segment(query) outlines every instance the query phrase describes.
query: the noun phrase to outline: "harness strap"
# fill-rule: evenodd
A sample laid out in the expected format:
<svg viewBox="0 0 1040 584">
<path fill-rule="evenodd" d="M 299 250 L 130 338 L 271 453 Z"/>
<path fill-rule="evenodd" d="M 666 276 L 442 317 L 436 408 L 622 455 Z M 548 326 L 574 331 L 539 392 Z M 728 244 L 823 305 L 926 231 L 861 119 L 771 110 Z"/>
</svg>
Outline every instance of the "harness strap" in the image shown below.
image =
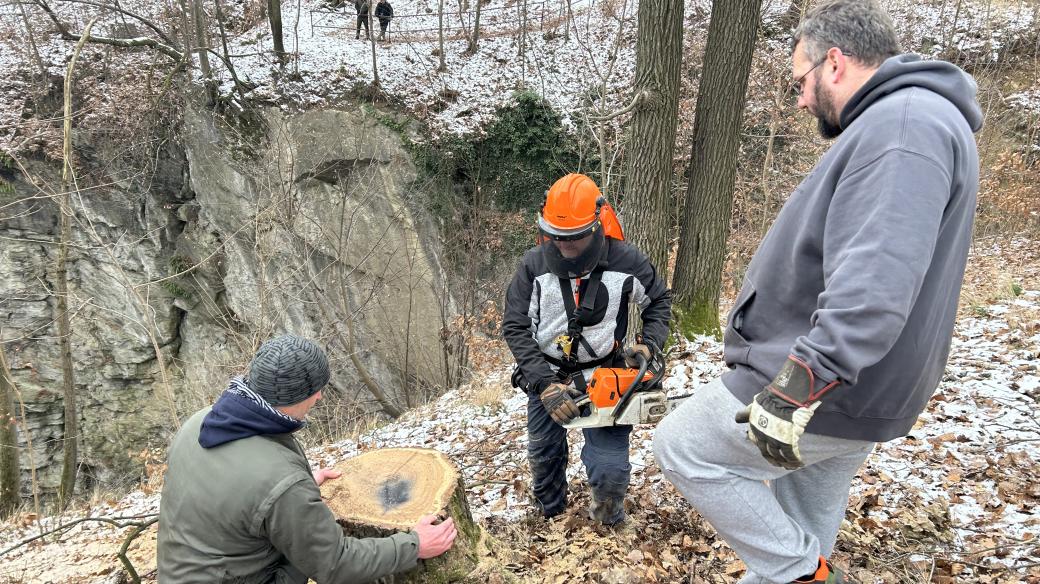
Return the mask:
<svg viewBox="0 0 1040 584">
<path fill-rule="evenodd" d="M 570 279 L 560 277 L 559 281 L 568 321 L 569 350 L 564 352 L 563 360 L 546 355 L 546 360 L 566 373 L 579 373 L 573 380 L 576 388 L 582 391 L 586 390 L 584 377 L 580 372 L 584 369 L 601 365 L 612 360 L 617 346 L 613 346 L 607 354 L 601 357 L 594 351 L 590 343 L 582 335 L 583 328 L 591 319 L 595 310 L 595 304 L 602 277 L 602 269 L 597 269 L 589 276 L 583 295 L 579 286 L 578 294 L 574 293 Z M 587 362 L 577 362 L 578 346 L 584 347 L 591 360 Z M 580 303 L 576 299 L 580 296 Z"/>
<path fill-rule="evenodd" d="M 599 366 L 610 362 L 614 357 L 612 350 L 608 355 L 586 362 L 567 362 L 544 354 L 546 361 L 555 366 L 565 373 L 572 374 L 590 368 Z"/>
</svg>

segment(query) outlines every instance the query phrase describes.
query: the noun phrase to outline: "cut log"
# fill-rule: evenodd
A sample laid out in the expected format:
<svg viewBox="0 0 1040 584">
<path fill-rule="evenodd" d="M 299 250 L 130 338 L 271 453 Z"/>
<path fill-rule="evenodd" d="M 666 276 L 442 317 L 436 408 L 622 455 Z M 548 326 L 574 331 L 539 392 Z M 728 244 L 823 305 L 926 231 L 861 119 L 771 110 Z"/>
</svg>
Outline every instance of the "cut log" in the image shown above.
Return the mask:
<svg viewBox="0 0 1040 584">
<path fill-rule="evenodd" d="M 428 560 L 420 560 L 418 569 L 381 580 L 386 583 L 426 583 L 465 582 L 475 571 L 482 555 L 483 532 L 472 519 L 460 474 L 449 458 L 436 450 L 415 448 L 391 448 L 370 451 L 337 464 L 333 468 L 343 473 L 339 478 L 328 480 L 320 487 L 322 496 L 347 535 L 354 537 L 385 537 L 397 532 L 411 530 L 424 515 L 439 514 L 451 517 L 455 522 L 458 532 L 453 548 L 441 556 Z"/>
</svg>

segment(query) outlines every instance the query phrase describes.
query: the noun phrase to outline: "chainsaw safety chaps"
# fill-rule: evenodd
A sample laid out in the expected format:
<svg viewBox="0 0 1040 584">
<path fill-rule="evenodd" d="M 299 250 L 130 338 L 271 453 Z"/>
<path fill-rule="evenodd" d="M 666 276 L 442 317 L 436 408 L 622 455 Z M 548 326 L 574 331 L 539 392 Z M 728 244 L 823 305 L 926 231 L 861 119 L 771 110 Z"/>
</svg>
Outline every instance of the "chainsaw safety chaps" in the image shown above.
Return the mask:
<svg viewBox="0 0 1040 584">
<path fill-rule="evenodd" d="M 532 475 L 532 492 L 539 508 L 545 517 L 551 517 L 565 511 L 567 500 L 567 478 L 566 473 L 569 453 L 566 430 L 551 420 L 538 396 L 530 396 L 528 403 L 528 457 Z M 607 524 L 619 523 L 624 517 L 623 501 L 629 483 L 631 467 L 628 457 L 630 426 L 583 429 L 585 443 L 581 455 L 589 480 L 593 499 L 610 503 L 593 518 Z"/>
<path fill-rule="evenodd" d="M 594 519 L 608 525 L 620 522 L 624 517 L 623 501 L 630 479 L 631 465 L 629 461 L 629 438 L 632 426 L 614 426 L 610 427 L 584 429 L 585 443 L 581 453 L 582 461 L 585 465 L 592 494 L 593 503 L 590 507 Z"/>
<path fill-rule="evenodd" d="M 559 514 L 566 508 L 567 488 L 566 470 L 569 454 L 565 429 L 551 419 L 537 395 L 530 395 L 528 406 L 528 458 L 532 474 L 532 492 L 537 504 L 544 516 L 551 517 Z"/>
</svg>

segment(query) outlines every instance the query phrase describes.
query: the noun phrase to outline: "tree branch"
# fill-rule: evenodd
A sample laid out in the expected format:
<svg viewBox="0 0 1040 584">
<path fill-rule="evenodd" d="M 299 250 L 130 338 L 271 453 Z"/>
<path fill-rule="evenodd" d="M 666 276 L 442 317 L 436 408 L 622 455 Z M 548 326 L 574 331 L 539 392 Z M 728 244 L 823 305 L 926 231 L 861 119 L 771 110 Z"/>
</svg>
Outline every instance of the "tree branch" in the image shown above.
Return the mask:
<svg viewBox="0 0 1040 584">
<path fill-rule="evenodd" d="M 12 546 L 0 551 L 0 558 L 10 552 L 50 535 L 64 531 L 76 525 L 87 522 L 94 522 L 107 523 L 121 529 L 128 527 L 147 527 L 158 520 L 158 514 L 148 514 L 147 515 L 120 517 L 111 518 L 103 517 L 89 517 L 81 518 L 59 526 L 53 529 L 24 540 Z M 136 520 L 146 520 L 144 521 L 134 521 Z"/>
<path fill-rule="evenodd" d="M 154 49 L 178 62 L 182 61 L 184 57 L 182 52 L 173 47 L 148 37 L 140 37 L 128 39 L 118 39 L 91 35 L 88 42 L 99 44 L 104 44 L 124 48 L 148 47 Z M 83 37 L 79 34 L 71 32 L 68 28 L 58 17 L 44 0 L 35 0 L 37 4 L 57 26 L 59 34 L 67 40 L 78 41 Z"/>
<path fill-rule="evenodd" d="M 127 554 L 130 545 L 142 532 L 150 526 L 158 521 L 158 516 L 155 516 L 150 519 L 136 524 L 134 529 L 125 539 L 117 555 L 118 558 L 123 565 L 129 576 L 130 580 L 133 584 L 140 584 L 141 580 Z"/>
<path fill-rule="evenodd" d="M 624 108 L 615 112 L 601 116 L 588 115 L 588 119 L 595 121 L 608 121 L 616 118 L 631 112 L 650 100 L 651 97 L 648 91 L 641 91 L 635 95 L 631 103 Z"/>
<path fill-rule="evenodd" d="M 175 42 L 159 28 L 156 24 L 144 17 L 124 9 L 122 7 L 97 3 L 86 0 L 60 0 L 71 4 L 81 4 L 114 11 L 121 14 L 128 16 L 138 21 L 155 32 L 162 40 L 166 44 L 177 49 Z"/>
</svg>

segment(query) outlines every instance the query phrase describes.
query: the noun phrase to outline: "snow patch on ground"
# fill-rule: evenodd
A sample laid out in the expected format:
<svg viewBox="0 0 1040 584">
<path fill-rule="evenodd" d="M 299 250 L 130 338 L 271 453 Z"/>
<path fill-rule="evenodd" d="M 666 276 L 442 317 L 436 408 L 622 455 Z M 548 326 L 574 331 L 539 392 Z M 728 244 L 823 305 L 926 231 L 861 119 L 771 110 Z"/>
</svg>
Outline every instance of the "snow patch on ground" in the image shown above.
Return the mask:
<svg viewBox="0 0 1040 584">
<path fill-rule="evenodd" d="M 461 17 L 456 10 L 445 15 L 444 70 L 440 71 L 437 4 L 428 0 L 395 0 L 389 43 L 354 40 L 355 14 L 351 5 L 332 10 L 323 0 L 283 1 L 284 46 L 291 56 L 283 66 L 274 58 L 270 31 L 265 20 L 228 38 L 238 76 L 250 85 L 244 96 L 255 103 L 268 103 L 288 110 L 332 106 L 359 93 L 373 80 L 373 51 L 383 91 L 430 127 L 430 135 L 479 133 L 517 90 L 528 89 L 543 95 L 573 127 L 592 109 L 603 114 L 627 105 L 634 71 L 637 0 L 572 0 L 569 16 L 563 3 L 527 2 L 527 35 L 519 34 L 522 2 L 491 0 L 482 6 L 481 40 L 475 54 L 466 56 L 467 42 L 462 32 L 472 25 L 472 2 Z M 885 2 L 908 49 L 939 57 L 949 48 L 989 61 L 1000 61 L 1006 50 L 1028 40 L 1036 14 L 1029 6 L 891 0 Z M 11 80 L 0 92 L 0 146 L 20 145 L 17 133 L 31 78 L 37 69 L 16 4 L 0 5 L 0 65 Z M 35 41 L 48 76 L 62 76 L 73 46 L 48 30 L 53 26 L 35 8 L 27 7 L 35 24 Z M 83 60 L 112 59 L 115 68 L 147 70 L 153 57 L 149 51 L 127 52 L 88 46 Z M 148 35 L 152 31 L 112 12 L 102 12 L 94 33 L 116 36 Z M 96 12 L 94 8 L 54 2 L 55 12 L 78 32 Z M 687 0 L 686 14 L 691 34 L 703 34 L 711 4 L 706 0 Z M 210 61 L 222 94 L 233 95 L 233 81 L 225 65 L 214 56 Z M 165 12 L 165 6 L 144 0 L 121 6 L 155 20 Z M 773 22 L 787 10 L 787 0 L 768 0 L 762 9 L 765 23 Z M 233 3 L 225 8 L 231 22 L 242 20 L 242 6 Z M 1010 97 L 1008 104 L 1034 103 L 1029 92 Z M 214 46 L 220 51 L 214 24 Z"/>
<path fill-rule="evenodd" d="M 1007 546 L 1002 555 L 985 560 L 1010 565 L 1028 560 L 1032 548 L 1014 543 L 1030 540 L 1040 529 L 1035 481 L 1040 427 L 1035 411 L 1040 395 L 1040 288 L 1028 277 L 1018 295 L 963 314 L 956 325 L 949 363 L 939 389 L 908 438 L 879 445 L 853 483 L 849 521 L 867 521 L 865 532 L 881 538 L 909 519 L 918 522 L 933 509 L 939 509 L 938 529 L 948 529 L 951 549 L 967 552 L 995 545 Z M 430 447 L 445 453 L 459 465 L 465 479 L 471 510 L 478 520 L 493 520 L 498 524 L 515 522 L 534 512 L 529 499 L 526 454 L 526 397 L 509 386 L 509 368 L 500 368 L 479 379 L 358 438 L 308 449 L 314 468 L 331 466 L 368 449 L 388 447 Z M 723 373 L 722 345 L 708 336 L 679 343 L 671 352 L 668 376 L 663 385 L 670 395 L 684 395 Z M 80 517 L 135 517 L 158 512 L 159 493 L 136 491 L 121 500 L 104 502 L 84 512 L 7 524 L 0 534 L 0 549 Z M 675 509 L 690 509 L 654 467 L 652 448 L 653 427 L 636 427 L 631 439 L 632 482 L 629 495 L 639 504 Z M 118 548 L 120 531 L 106 524 L 84 523 L 70 529 L 57 544 L 24 547 L 4 557 L 11 570 L 25 571 L 43 551 L 105 539 Z M 568 474 L 576 493 L 588 488 L 580 460 L 581 432 L 570 432 L 571 458 Z M 1003 253 L 1016 255 L 1013 243 Z"/>
</svg>

